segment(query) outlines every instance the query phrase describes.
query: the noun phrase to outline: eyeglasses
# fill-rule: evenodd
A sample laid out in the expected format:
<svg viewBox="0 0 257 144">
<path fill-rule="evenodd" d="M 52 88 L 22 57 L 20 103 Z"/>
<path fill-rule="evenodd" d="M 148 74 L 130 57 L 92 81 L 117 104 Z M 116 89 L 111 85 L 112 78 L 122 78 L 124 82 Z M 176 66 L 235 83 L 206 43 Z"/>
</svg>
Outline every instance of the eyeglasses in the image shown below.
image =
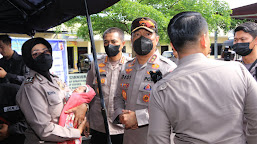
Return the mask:
<svg viewBox="0 0 257 144">
<path fill-rule="evenodd" d="M 43 51 L 36 50 L 32 52 L 32 57 L 35 58 L 39 56 L 39 55 L 43 53 L 46 54 L 50 54 L 50 51 L 47 49 L 43 49 Z"/>
</svg>

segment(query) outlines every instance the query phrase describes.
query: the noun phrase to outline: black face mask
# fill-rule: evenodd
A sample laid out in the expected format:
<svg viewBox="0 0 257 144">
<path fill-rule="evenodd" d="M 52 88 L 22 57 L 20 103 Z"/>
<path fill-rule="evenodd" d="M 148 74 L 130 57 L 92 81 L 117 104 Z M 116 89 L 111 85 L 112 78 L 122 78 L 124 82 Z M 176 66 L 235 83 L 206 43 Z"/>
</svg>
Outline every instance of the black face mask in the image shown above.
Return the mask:
<svg viewBox="0 0 257 144">
<path fill-rule="evenodd" d="M 147 55 L 153 48 L 153 44 L 151 40 L 147 38 L 146 38 L 143 36 L 141 36 L 141 37 L 134 41 L 133 46 L 135 52 L 139 55 Z"/>
<path fill-rule="evenodd" d="M 234 44 L 233 47 L 234 51 L 238 54 L 242 56 L 246 56 L 250 54 L 252 51 L 253 50 L 249 48 L 249 44 L 251 43 L 236 43 L 238 44 Z"/>
<path fill-rule="evenodd" d="M 49 70 L 52 66 L 52 64 L 53 60 L 51 55 L 49 54 L 45 54 L 43 53 L 41 54 L 37 57 L 34 59 L 35 64 L 34 64 L 35 66 L 35 70 L 38 71 L 45 72 L 49 71 Z"/>
<path fill-rule="evenodd" d="M 113 57 L 117 55 L 120 51 L 119 52 L 120 45 L 117 46 L 109 44 L 108 46 L 104 46 L 106 54 L 109 56 L 107 57 Z"/>
</svg>

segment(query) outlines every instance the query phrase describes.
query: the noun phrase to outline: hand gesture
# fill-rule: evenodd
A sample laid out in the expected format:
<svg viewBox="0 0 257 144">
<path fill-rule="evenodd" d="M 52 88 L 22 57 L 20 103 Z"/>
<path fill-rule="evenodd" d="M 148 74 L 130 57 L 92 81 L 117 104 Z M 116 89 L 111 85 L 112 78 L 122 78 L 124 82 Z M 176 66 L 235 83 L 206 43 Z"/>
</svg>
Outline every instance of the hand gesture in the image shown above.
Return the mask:
<svg viewBox="0 0 257 144">
<path fill-rule="evenodd" d="M 8 138 L 9 134 L 8 133 L 8 125 L 6 124 L 0 124 L 2 125 L 0 131 L 0 141 L 4 140 L 4 139 Z"/>
<path fill-rule="evenodd" d="M 6 76 L 7 72 L 1 67 L 0 68 L 0 78 L 4 78 Z"/>
<path fill-rule="evenodd" d="M 119 118 L 121 123 L 124 124 L 126 129 L 137 129 L 138 127 L 138 125 L 135 112 L 133 111 L 127 110 L 123 110 L 121 111 L 124 113 L 120 114 Z"/>
<path fill-rule="evenodd" d="M 87 104 L 84 103 L 74 108 L 70 109 L 64 112 L 67 113 L 74 113 L 75 117 L 74 124 L 74 126 L 80 126 L 83 121 L 84 121 L 85 115 L 87 111 Z"/>
<path fill-rule="evenodd" d="M 85 137 L 87 137 L 88 138 L 90 134 L 90 129 L 89 122 L 87 121 L 85 126 L 84 133 Z"/>
</svg>

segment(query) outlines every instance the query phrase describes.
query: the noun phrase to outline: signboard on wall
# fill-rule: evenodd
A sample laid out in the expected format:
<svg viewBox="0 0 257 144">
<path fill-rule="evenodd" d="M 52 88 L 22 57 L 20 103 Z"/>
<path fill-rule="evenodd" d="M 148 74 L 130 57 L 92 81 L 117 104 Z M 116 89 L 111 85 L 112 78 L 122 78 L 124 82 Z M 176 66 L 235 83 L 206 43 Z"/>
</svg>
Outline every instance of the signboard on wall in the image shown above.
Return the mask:
<svg viewBox="0 0 257 144">
<path fill-rule="evenodd" d="M 69 88 L 73 90 L 78 87 L 82 85 L 86 85 L 86 81 L 87 73 L 77 73 L 75 74 L 69 74 Z"/>
<path fill-rule="evenodd" d="M 64 40 L 51 39 L 47 39 L 47 41 L 51 44 L 52 48 L 53 62 L 52 68 L 50 70 L 51 73 L 57 75 L 63 81 L 68 84 L 68 67 L 67 56 L 66 41 Z M 21 54 L 21 48 L 24 42 L 28 40 L 28 38 L 12 38 L 12 49 L 16 51 L 19 54 Z"/>
</svg>

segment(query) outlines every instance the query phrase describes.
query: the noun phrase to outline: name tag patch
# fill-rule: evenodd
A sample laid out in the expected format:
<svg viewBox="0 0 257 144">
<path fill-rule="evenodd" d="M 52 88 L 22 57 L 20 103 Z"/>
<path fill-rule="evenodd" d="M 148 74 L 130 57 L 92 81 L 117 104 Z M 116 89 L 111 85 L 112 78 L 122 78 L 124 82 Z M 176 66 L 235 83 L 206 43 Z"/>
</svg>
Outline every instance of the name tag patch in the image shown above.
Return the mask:
<svg viewBox="0 0 257 144">
<path fill-rule="evenodd" d="M 46 93 L 49 95 L 55 94 L 55 92 L 53 91 L 49 92 Z"/>
<path fill-rule="evenodd" d="M 120 79 L 131 79 L 131 75 L 122 75 L 122 78 Z"/>
<path fill-rule="evenodd" d="M 15 111 L 19 110 L 19 108 L 16 104 L 15 106 L 10 106 L 2 108 L 4 109 L 4 112 Z"/>
</svg>

